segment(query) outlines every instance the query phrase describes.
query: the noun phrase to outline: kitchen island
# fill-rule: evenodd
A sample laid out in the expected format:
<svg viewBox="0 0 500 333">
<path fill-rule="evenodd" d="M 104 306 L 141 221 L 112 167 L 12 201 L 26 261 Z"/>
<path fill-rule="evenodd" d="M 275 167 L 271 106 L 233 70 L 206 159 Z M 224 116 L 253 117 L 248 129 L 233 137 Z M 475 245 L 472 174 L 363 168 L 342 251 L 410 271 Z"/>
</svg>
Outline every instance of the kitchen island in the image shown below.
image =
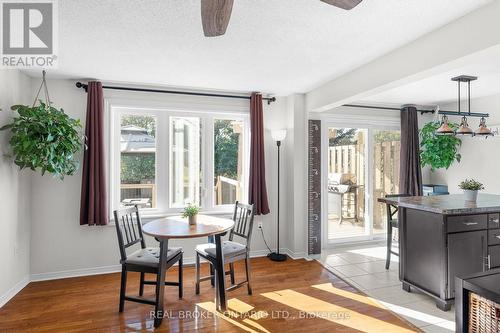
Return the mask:
<svg viewBox="0 0 500 333">
<path fill-rule="evenodd" d="M 462 276 L 488 270 L 500 266 L 500 195 L 480 194 L 476 203 L 466 202 L 463 195 L 453 194 L 454 195 L 382 198 L 378 201 L 399 206 L 399 233 L 400 267 L 399 274 L 403 289 L 409 292 L 413 287 L 435 298 L 436 304 L 440 309 L 448 311 L 453 303 L 455 295 L 455 276 Z"/>
</svg>

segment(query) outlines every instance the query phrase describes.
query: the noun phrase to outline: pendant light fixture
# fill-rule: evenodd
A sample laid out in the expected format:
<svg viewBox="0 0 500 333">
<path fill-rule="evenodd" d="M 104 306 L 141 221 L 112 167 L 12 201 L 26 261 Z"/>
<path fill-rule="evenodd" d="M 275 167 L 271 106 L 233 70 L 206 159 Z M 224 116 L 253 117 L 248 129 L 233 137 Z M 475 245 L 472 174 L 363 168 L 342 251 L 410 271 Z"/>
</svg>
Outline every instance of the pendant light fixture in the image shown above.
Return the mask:
<svg viewBox="0 0 500 333">
<path fill-rule="evenodd" d="M 474 133 L 473 130 L 469 127 L 466 116 L 463 116 L 459 127 L 455 134 L 458 135 L 471 135 L 471 137 Z"/>
<path fill-rule="evenodd" d="M 444 116 L 443 114 L 441 122 L 441 126 L 437 129 L 436 134 L 441 135 L 451 135 L 455 134 L 455 133 L 448 123 L 448 118 L 445 114 Z"/>
<path fill-rule="evenodd" d="M 450 79 L 457 82 L 458 86 L 458 112 L 454 111 L 446 111 L 442 110 L 438 111 L 438 114 L 442 115 L 442 119 L 440 127 L 436 131 L 436 135 L 462 135 L 481 136 L 486 137 L 494 135 L 486 125 L 486 119 L 490 115 L 486 113 L 471 113 L 471 81 L 477 80 L 477 76 L 461 75 Z M 467 83 L 468 87 L 468 111 L 462 113 L 461 108 L 461 83 Z M 459 128 L 455 131 L 454 131 L 448 122 L 448 116 L 460 116 L 461 120 Z M 468 126 L 468 118 L 473 117 L 481 118 L 480 121 L 479 127 L 475 132 Z"/>
<path fill-rule="evenodd" d="M 489 136 L 493 136 L 493 134 L 490 129 L 486 126 L 486 120 L 483 116 L 480 120 L 479 128 L 475 131 L 474 135 L 482 136 L 487 138 Z"/>
</svg>

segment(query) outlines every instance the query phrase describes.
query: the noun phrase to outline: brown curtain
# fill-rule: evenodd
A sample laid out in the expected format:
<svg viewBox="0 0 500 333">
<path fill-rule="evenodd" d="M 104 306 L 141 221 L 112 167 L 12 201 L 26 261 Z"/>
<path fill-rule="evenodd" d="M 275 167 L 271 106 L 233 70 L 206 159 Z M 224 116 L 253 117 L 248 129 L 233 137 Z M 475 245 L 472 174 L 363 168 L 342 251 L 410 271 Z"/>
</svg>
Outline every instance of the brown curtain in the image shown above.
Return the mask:
<svg viewBox="0 0 500 333">
<path fill-rule="evenodd" d="M 87 149 L 84 153 L 84 157 L 81 196 L 80 219 L 80 225 L 104 225 L 108 224 L 107 197 L 105 173 L 104 148 L 103 132 L 104 128 L 104 106 L 102 84 L 99 82 L 88 82 L 87 96 L 86 131 L 85 129 Z"/>
<path fill-rule="evenodd" d="M 401 110 L 401 140 L 400 163 L 400 179 L 399 192 L 402 194 L 407 194 L 415 196 L 422 196 L 422 175 L 420 163 L 419 146 L 418 114 L 416 107 L 411 107 L 406 107 Z"/>
<path fill-rule="evenodd" d="M 270 212 L 266 188 L 265 171 L 264 140 L 263 110 L 262 101 L 262 95 L 259 93 L 252 93 L 250 103 L 251 140 L 250 161 L 249 190 L 249 203 L 254 204 L 255 214 L 258 215 L 264 215 Z"/>
</svg>

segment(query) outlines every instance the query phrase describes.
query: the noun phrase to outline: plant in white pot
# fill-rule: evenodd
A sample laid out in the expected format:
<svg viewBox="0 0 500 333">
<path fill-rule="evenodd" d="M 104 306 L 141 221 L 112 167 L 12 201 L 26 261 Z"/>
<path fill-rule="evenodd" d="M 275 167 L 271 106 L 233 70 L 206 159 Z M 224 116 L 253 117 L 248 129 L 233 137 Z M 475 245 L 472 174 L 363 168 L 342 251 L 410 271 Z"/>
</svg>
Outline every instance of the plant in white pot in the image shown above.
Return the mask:
<svg viewBox="0 0 500 333">
<path fill-rule="evenodd" d="M 459 184 L 459 188 L 463 190 L 464 192 L 465 200 L 467 201 L 471 201 L 475 202 L 477 199 L 478 191 L 484 189 L 484 185 L 481 183 L 473 179 L 466 179 Z"/>
<path fill-rule="evenodd" d="M 184 218 L 188 218 L 189 220 L 189 225 L 195 225 L 197 222 L 197 216 L 200 210 L 200 209 L 198 206 L 190 204 L 187 204 L 189 205 L 185 207 L 182 216 Z"/>
</svg>

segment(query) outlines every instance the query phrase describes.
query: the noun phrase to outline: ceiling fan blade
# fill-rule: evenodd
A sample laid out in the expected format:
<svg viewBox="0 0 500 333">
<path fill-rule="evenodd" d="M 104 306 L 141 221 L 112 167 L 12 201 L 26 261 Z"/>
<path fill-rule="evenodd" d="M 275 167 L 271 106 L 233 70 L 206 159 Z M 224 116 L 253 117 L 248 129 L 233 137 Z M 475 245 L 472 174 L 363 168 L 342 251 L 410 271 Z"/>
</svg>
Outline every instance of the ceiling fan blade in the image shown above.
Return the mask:
<svg viewBox="0 0 500 333">
<path fill-rule="evenodd" d="M 320 0 L 322 1 L 329 4 L 346 10 L 350 10 L 357 6 L 363 0 Z"/>
<path fill-rule="evenodd" d="M 201 11 L 202 21 L 204 33 L 206 37 L 213 37 L 223 35 L 226 31 L 230 18 L 233 5 L 233 0 L 201 0 Z"/>
</svg>

